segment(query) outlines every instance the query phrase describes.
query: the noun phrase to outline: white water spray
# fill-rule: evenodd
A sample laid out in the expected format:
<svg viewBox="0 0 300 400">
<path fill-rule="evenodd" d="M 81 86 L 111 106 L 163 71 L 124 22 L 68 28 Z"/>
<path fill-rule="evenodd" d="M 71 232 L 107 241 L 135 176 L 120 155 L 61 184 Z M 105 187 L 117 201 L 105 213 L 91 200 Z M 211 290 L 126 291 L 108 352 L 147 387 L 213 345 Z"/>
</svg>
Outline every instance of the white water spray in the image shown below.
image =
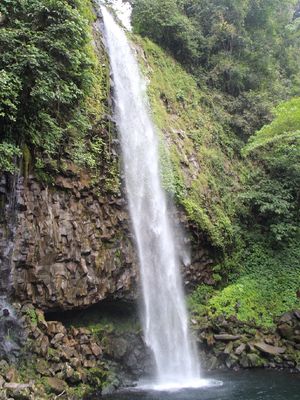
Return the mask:
<svg viewBox="0 0 300 400">
<path fill-rule="evenodd" d="M 137 62 L 124 32 L 109 13 L 105 7 L 101 6 L 104 23 L 104 33 L 108 48 L 113 76 L 116 105 L 116 119 L 120 136 L 124 165 L 127 192 L 131 217 L 138 249 L 145 313 L 143 326 L 146 343 L 153 351 L 157 367 L 157 383 L 163 387 L 182 387 L 195 386 L 195 381 L 199 381 L 200 376 L 199 363 L 189 334 L 188 321 L 180 272 L 179 259 L 176 249 L 175 240 L 168 214 L 166 198 L 161 186 L 158 150 L 158 142 L 153 124 L 150 117 L 145 90 L 145 82 L 141 76 Z"/>
</svg>

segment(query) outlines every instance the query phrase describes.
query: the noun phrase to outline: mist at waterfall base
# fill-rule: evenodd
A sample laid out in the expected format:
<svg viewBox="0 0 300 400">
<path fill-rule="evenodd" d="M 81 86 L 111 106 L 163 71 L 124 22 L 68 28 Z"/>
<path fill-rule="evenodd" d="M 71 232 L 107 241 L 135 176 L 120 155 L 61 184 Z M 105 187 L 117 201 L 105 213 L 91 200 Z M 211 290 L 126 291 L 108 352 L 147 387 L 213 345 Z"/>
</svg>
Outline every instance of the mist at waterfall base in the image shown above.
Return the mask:
<svg viewBox="0 0 300 400">
<path fill-rule="evenodd" d="M 206 388 L 190 389 L 185 389 L 174 392 L 141 391 L 137 390 L 124 391 L 107 396 L 100 397 L 106 400 L 299 400 L 300 396 L 300 379 L 299 374 L 291 374 L 287 372 L 277 371 L 271 371 L 259 369 L 254 370 L 234 372 L 230 371 L 213 373 L 208 375 L 208 379 L 221 380 L 225 383 L 222 386 L 212 387 L 207 391 Z"/>
<path fill-rule="evenodd" d="M 147 99 L 145 82 L 140 73 L 136 58 L 125 33 L 105 7 L 100 5 L 103 22 L 103 31 L 109 55 L 114 86 L 115 116 L 120 138 L 128 203 L 139 259 L 144 308 L 143 317 L 143 330 L 146 343 L 153 352 L 157 370 L 155 382 L 148 384 L 142 384 L 145 390 L 151 388 L 162 390 L 176 389 L 184 387 L 198 387 L 219 384 L 219 382 L 211 382 L 200 378 L 199 362 L 195 345 L 189 334 L 188 321 L 180 272 L 179 252 L 169 215 L 166 197 L 161 185 L 157 134 L 151 119 Z"/>
<path fill-rule="evenodd" d="M 6 360 L 10 362 L 16 362 L 20 351 L 24 343 L 24 330 L 12 306 L 8 303 L 6 298 L 0 295 L 0 360 Z"/>
</svg>

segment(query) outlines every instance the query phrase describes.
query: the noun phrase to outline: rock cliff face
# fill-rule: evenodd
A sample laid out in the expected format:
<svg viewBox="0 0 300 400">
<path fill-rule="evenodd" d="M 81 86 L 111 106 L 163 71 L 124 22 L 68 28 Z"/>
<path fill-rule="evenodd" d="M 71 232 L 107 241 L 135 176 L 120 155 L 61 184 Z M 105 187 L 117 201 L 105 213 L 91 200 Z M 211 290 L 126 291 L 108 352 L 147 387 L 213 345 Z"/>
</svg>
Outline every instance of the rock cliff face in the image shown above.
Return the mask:
<svg viewBox="0 0 300 400">
<path fill-rule="evenodd" d="M 1 185 L 2 199 L 1 246 L 3 250 L 1 255 L 2 263 L 9 267 L 4 250 L 12 243 L 13 248 L 10 257 L 11 284 L 14 298 L 22 303 L 29 302 L 45 310 L 83 308 L 105 299 L 115 299 L 132 300 L 137 297 L 138 267 L 124 194 L 119 196 L 111 195 L 91 186 L 89 176 L 81 172 L 73 173 L 70 169 L 65 175 L 56 177 L 54 185 L 48 186 L 41 183 L 32 175 L 27 178 L 19 177 L 15 194 L 16 198 L 13 233 L 7 228 L 13 224 L 7 222 L 12 218 L 12 213 L 7 204 L 9 200 L 11 189 L 8 178 L 3 177 Z M 194 244 L 192 248 L 192 264 L 184 272 L 187 286 L 192 286 L 197 281 L 211 282 L 211 259 L 201 243 L 197 243 L 189 232 L 190 239 Z M 184 216 L 181 224 L 186 225 Z"/>
<path fill-rule="evenodd" d="M 32 175 L 26 180 L 19 178 L 15 213 L 17 214 L 15 228 L 13 252 L 11 260 L 11 274 L 14 296 L 23 303 L 28 301 L 46 310 L 57 309 L 69 309 L 88 306 L 108 297 L 130 299 L 136 296 L 136 286 L 137 276 L 136 257 L 129 231 L 125 200 L 108 195 L 104 198 L 87 184 L 88 178 L 82 174 L 74 176 L 58 176 L 53 187 L 42 186 Z M 2 192 L 4 192 L 7 184 L 4 179 L 2 183 Z"/>
</svg>

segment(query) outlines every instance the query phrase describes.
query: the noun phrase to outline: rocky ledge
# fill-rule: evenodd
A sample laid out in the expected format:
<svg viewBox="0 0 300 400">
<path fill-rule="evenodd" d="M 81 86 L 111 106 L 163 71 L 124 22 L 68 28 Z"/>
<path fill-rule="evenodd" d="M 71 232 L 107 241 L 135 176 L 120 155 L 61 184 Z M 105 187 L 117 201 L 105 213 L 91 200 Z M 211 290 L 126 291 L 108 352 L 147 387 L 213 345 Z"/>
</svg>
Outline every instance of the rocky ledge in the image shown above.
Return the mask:
<svg viewBox="0 0 300 400">
<path fill-rule="evenodd" d="M 278 320 L 276 329 L 263 329 L 251 324 L 246 324 L 241 322 L 234 318 L 227 319 L 222 317 L 214 319 L 206 317 L 199 321 L 193 321 L 196 328 L 202 363 L 203 367 L 207 369 L 228 368 L 237 370 L 241 368 L 261 368 L 286 369 L 300 373 L 300 311 L 296 310 L 285 314 Z"/>
<path fill-rule="evenodd" d="M 101 330 L 94 331 L 84 327 L 67 327 L 58 321 L 46 321 L 43 312 L 30 305 L 21 306 L 15 305 L 19 310 L 19 322 L 22 327 L 27 340 L 19 356 L 19 361 L 11 363 L 9 358 L 3 358 L 0 362 L 0 400 L 12 399 L 21 400 L 39 400 L 59 398 L 69 400 L 82 398 L 91 392 L 108 393 L 121 386 L 132 385 L 138 378 L 147 374 L 152 370 L 151 356 L 145 347 L 141 334 L 139 330 L 121 333 L 117 333 L 104 326 Z"/>
</svg>

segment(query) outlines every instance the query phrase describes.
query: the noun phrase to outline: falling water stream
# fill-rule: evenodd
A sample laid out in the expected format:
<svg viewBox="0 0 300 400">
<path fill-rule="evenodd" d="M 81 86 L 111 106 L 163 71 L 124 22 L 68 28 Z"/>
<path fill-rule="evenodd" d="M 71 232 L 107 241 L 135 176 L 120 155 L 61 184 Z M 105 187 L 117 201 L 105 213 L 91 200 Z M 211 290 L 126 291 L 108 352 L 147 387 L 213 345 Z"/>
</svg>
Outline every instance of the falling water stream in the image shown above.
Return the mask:
<svg viewBox="0 0 300 400">
<path fill-rule="evenodd" d="M 115 115 L 120 137 L 123 158 L 126 186 L 131 218 L 136 240 L 139 258 L 144 305 L 143 329 L 146 342 L 153 352 L 157 368 L 157 384 L 161 387 L 185 387 L 198 385 L 200 381 L 199 364 L 189 332 L 188 321 L 180 272 L 179 257 L 170 219 L 165 194 L 161 185 L 157 135 L 150 116 L 146 95 L 146 85 L 140 73 L 136 58 L 123 29 L 117 24 L 112 16 L 104 6 L 100 6 L 103 17 L 105 38 L 109 54 L 114 83 L 115 107 Z"/>
<path fill-rule="evenodd" d="M 1 216 L 0 227 L 0 360 L 5 359 L 15 363 L 19 352 L 23 343 L 23 328 L 13 307 L 10 302 L 12 287 L 12 266 L 13 254 L 17 221 L 17 202 L 19 194 L 20 174 L 21 173 L 17 172 L 9 178 L 3 175 L 0 182 L 0 188 L 5 207 Z M 17 166 L 17 159 L 15 163 Z"/>
</svg>

